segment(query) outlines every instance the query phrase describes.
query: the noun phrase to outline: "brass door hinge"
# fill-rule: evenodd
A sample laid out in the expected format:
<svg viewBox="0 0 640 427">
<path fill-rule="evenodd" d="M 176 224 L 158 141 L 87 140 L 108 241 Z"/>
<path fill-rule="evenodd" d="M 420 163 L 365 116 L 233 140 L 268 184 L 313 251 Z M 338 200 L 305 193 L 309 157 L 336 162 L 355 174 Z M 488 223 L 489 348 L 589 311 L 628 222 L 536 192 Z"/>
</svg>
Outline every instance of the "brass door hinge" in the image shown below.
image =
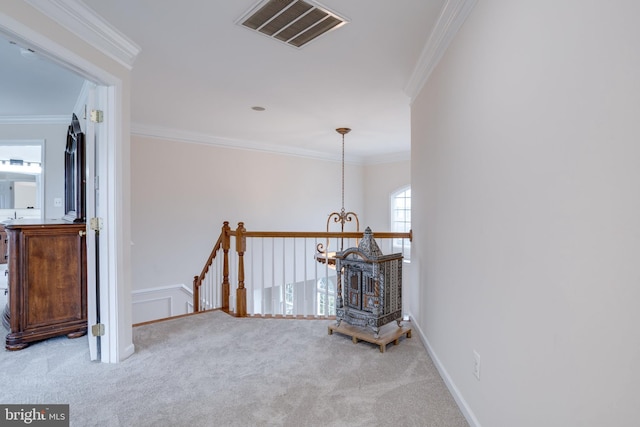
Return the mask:
<svg viewBox="0 0 640 427">
<path fill-rule="evenodd" d="M 90 118 L 91 122 L 98 123 L 102 123 L 103 121 L 103 111 L 101 110 L 91 110 Z"/>
<path fill-rule="evenodd" d="M 94 218 L 90 218 L 90 229 L 95 231 L 99 231 L 102 229 L 103 225 L 102 218 L 96 217 L 92 217 Z"/>
<path fill-rule="evenodd" d="M 103 336 L 105 333 L 105 329 L 104 324 L 99 323 L 99 324 L 92 325 L 91 329 L 92 335 L 97 337 L 99 336 Z"/>
</svg>

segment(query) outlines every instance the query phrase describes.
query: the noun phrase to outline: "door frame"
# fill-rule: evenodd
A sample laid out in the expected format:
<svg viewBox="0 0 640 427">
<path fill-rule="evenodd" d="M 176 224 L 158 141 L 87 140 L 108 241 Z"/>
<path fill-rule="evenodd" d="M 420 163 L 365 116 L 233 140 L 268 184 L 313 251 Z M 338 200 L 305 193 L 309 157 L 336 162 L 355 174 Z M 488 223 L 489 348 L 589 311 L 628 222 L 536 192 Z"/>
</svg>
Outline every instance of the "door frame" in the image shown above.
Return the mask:
<svg viewBox="0 0 640 427">
<path fill-rule="evenodd" d="M 106 250 L 100 254 L 99 264 L 101 272 L 109 279 L 103 284 L 105 297 L 100 299 L 101 319 L 105 327 L 105 334 L 102 338 L 102 362 L 116 363 L 129 357 L 135 351 L 132 340 L 131 303 L 128 262 L 124 246 L 130 234 L 123 207 L 129 208 L 129 203 L 122 201 L 127 193 L 123 182 L 128 173 L 125 168 L 128 164 L 128 155 L 122 152 L 129 148 L 123 143 L 123 103 L 125 86 L 122 80 L 105 69 L 59 44 L 47 36 L 0 12 L 0 32 L 20 42 L 59 64 L 104 88 L 105 98 L 100 107 L 104 112 L 104 141 L 107 148 L 106 158 L 100 160 L 106 173 L 101 184 L 106 190 L 105 198 L 106 204 L 103 210 L 103 233 Z M 94 311 L 97 307 L 86 307 Z"/>
</svg>

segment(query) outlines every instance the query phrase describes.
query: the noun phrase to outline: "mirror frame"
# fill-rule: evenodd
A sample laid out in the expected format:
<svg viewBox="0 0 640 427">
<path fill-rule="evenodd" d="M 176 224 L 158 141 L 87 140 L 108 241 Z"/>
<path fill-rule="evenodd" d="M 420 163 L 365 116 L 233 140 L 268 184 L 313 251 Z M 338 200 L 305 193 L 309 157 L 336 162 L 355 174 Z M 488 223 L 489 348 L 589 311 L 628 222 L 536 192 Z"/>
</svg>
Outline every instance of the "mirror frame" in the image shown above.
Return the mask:
<svg viewBox="0 0 640 427">
<path fill-rule="evenodd" d="M 85 140 L 84 134 L 81 130 L 80 124 L 77 116 L 73 114 L 71 123 L 68 128 L 65 155 L 65 211 L 64 220 L 74 222 L 86 222 L 86 206 L 85 189 L 86 185 Z"/>
</svg>

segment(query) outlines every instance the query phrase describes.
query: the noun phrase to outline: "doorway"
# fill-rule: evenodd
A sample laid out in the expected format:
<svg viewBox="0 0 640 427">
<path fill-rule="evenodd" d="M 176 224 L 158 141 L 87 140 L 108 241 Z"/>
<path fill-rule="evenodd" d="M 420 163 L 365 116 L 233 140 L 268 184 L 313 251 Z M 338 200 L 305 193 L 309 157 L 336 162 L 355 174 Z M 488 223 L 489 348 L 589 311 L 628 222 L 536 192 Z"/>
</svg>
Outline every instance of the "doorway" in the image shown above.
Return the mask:
<svg viewBox="0 0 640 427">
<path fill-rule="evenodd" d="M 50 59 L 85 79 L 96 83 L 104 96 L 96 106 L 104 112 L 105 118 L 98 133 L 102 135 L 101 140 L 106 152 L 96 169 L 104 170 L 105 174 L 100 177 L 100 206 L 103 213 L 102 230 L 100 242 L 102 249 L 98 260 L 101 277 L 106 279 L 101 281 L 106 284 L 100 291 L 100 299 L 101 322 L 104 326 L 104 334 L 102 338 L 102 362 L 115 363 L 126 358 L 133 353 L 130 307 L 131 300 L 128 277 L 129 249 L 123 242 L 130 242 L 128 222 L 124 222 L 124 213 L 128 207 L 128 188 L 123 185 L 124 168 L 122 162 L 127 160 L 128 144 L 129 138 L 122 133 L 124 116 L 122 115 L 124 90 L 123 76 L 127 73 L 119 72 L 115 75 L 64 47 L 59 42 L 44 35 L 37 30 L 0 12 L 0 32 L 19 41 L 29 49 L 37 50 Z M 94 310 L 98 307 L 95 301 L 88 303 L 88 310 Z M 94 212 L 87 212 L 89 218 Z"/>
</svg>

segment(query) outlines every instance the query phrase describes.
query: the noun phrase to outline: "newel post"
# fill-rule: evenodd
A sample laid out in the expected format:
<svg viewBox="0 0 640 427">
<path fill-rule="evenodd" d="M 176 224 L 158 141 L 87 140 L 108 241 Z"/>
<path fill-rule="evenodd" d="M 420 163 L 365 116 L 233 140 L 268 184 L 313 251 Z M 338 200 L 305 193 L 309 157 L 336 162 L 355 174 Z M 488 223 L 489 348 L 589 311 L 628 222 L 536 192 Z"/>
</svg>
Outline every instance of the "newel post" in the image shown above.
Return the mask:
<svg viewBox="0 0 640 427">
<path fill-rule="evenodd" d="M 238 254 L 238 287 L 236 291 L 236 307 L 237 305 L 236 315 L 240 317 L 246 317 L 247 313 L 246 310 L 246 290 L 244 286 L 244 253 L 246 250 L 246 238 L 244 234 L 246 230 L 243 222 L 239 222 L 236 232 L 236 250 Z"/>
<path fill-rule="evenodd" d="M 222 310 L 229 310 L 230 285 L 229 280 L 229 261 L 230 239 L 230 232 L 229 221 L 224 221 L 222 229 L 222 238 L 223 260 L 223 270 L 222 293 Z"/>
<path fill-rule="evenodd" d="M 193 311 L 195 312 L 199 312 L 200 310 L 200 285 L 199 276 L 194 276 L 193 285 Z"/>
</svg>

